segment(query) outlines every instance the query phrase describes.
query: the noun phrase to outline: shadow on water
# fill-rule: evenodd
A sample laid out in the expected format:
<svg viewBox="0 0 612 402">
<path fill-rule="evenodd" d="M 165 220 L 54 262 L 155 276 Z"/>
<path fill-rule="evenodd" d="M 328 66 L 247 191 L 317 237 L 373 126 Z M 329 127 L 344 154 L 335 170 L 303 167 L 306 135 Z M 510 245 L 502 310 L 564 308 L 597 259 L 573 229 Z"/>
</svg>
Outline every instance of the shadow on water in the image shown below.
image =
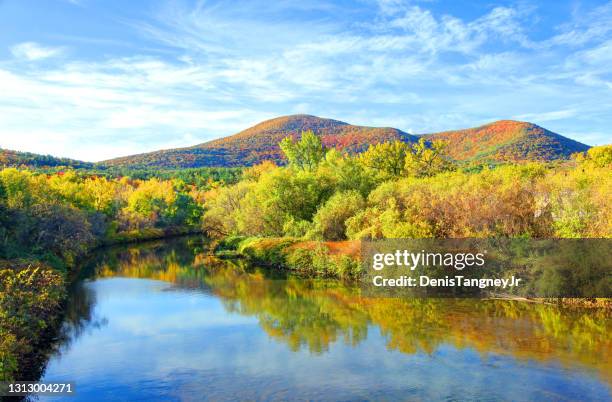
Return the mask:
<svg viewBox="0 0 612 402">
<path fill-rule="evenodd" d="M 221 261 L 207 254 L 202 239 L 187 238 L 101 250 L 88 260 L 71 290 L 71 299 L 56 354 L 61 355 L 89 333 L 102 330 L 113 318 L 96 312 L 97 294 L 91 284 L 111 278 L 136 278 L 160 281 L 171 285 L 164 291 L 188 290 L 208 295 L 220 301 L 226 312 L 254 319 L 267 336 L 294 352 L 306 352 L 313 356 L 325 356 L 336 343 L 355 349 L 366 343 L 374 331 L 383 340 L 385 349 L 407 355 L 433 356 L 445 350 L 469 350 L 483 358 L 481 370 L 487 370 L 487 356 L 505 356 L 525 364 L 541 364 L 558 366 L 569 372 L 577 370 L 599 380 L 608 390 L 612 382 L 612 321 L 608 312 L 565 309 L 555 306 L 496 300 L 414 298 L 410 299 L 362 297 L 358 286 L 332 280 L 308 279 L 251 266 L 242 261 Z"/>
</svg>

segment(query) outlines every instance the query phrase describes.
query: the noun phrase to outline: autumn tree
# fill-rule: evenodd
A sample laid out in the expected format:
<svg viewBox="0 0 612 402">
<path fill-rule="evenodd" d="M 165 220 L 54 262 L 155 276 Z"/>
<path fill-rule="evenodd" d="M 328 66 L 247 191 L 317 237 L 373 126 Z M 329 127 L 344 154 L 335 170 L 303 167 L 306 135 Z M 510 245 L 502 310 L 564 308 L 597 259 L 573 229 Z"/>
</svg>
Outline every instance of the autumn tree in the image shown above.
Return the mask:
<svg viewBox="0 0 612 402">
<path fill-rule="evenodd" d="M 583 166 L 590 166 L 603 168 L 606 167 L 612 167 L 612 145 L 604 145 L 590 148 L 587 152 L 575 154 L 574 157 L 579 164 Z"/>
<path fill-rule="evenodd" d="M 330 240 L 334 241 L 346 239 L 346 221 L 365 207 L 365 201 L 359 192 L 354 191 L 339 192 L 335 194 L 324 204 L 319 208 L 313 219 L 316 234 L 326 240 Z"/>
<path fill-rule="evenodd" d="M 312 131 L 302 132 L 300 141 L 295 141 L 290 137 L 286 137 L 281 141 L 279 145 L 290 165 L 300 170 L 313 171 L 323 159 L 325 155 L 325 149 L 319 137 L 315 135 Z"/>
<path fill-rule="evenodd" d="M 447 143 L 439 140 L 434 140 L 429 145 L 423 137 L 418 142 L 412 145 L 410 152 L 407 152 L 404 167 L 408 176 L 425 177 L 433 176 L 439 173 L 453 169 L 453 164 L 445 151 Z"/>
<path fill-rule="evenodd" d="M 358 157 L 352 157 L 342 153 L 336 149 L 330 149 L 326 154 L 325 161 L 320 165 L 318 174 L 328 174 L 333 178 L 336 187 L 336 191 L 343 191 L 356 190 L 364 197 L 366 197 L 379 181 L 370 169 L 366 167 L 360 162 Z"/>
<path fill-rule="evenodd" d="M 359 158 L 360 162 L 365 166 L 376 171 L 384 177 L 391 177 L 393 178 L 400 177 L 404 171 L 406 156 L 409 151 L 407 144 L 400 141 L 371 144 L 367 151 L 361 154 Z"/>
</svg>

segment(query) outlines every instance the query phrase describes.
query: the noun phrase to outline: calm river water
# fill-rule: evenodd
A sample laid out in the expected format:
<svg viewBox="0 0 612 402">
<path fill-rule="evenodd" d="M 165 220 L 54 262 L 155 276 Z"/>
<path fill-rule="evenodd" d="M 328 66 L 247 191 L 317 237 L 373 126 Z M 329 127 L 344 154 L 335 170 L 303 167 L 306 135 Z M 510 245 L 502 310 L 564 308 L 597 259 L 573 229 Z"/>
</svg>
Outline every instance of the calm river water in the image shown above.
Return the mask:
<svg viewBox="0 0 612 402">
<path fill-rule="evenodd" d="M 76 394 L 67 401 L 119 400 L 141 401 L 252 400 L 534 400 L 589 400 L 604 401 L 612 399 L 612 320 L 601 312 L 564 311 L 555 307 L 504 301 L 360 298 L 359 289 L 337 281 L 305 279 L 255 268 L 239 262 L 222 262 L 206 255 L 200 240 L 192 238 L 103 250 L 90 259 L 71 292 L 71 301 L 64 325 L 62 338 L 47 365 L 42 381 L 74 381 Z"/>
</svg>

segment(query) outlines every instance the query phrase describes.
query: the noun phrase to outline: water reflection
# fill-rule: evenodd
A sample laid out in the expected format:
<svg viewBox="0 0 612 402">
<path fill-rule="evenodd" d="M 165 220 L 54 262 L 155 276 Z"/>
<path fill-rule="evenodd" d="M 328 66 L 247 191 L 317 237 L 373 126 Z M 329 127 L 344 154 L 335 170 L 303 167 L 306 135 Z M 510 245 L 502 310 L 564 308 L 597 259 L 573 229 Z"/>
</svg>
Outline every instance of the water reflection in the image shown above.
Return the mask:
<svg viewBox="0 0 612 402">
<path fill-rule="evenodd" d="M 216 344 L 207 353 L 220 354 L 214 358 L 201 356 L 201 362 L 216 366 L 236 353 L 236 349 L 247 348 L 244 356 L 223 377 L 224 369 L 207 367 L 207 382 L 216 377 L 216 389 L 225 382 L 230 386 L 232 376 L 246 365 L 250 367 L 238 381 L 262 392 L 256 397 L 283 399 L 282 389 L 290 384 L 283 367 L 265 368 L 283 353 L 280 344 L 305 366 L 317 371 L 325 360 L 344 371 L 352 393 L 338 393 L 339 384 L 331 384 L 329 376 L 306 372 L 299 381 L 313 381 L 313 389 L 335 388 L 325 398 L 390 398 L 408 395 L 406 375 L 411 375 L 398 356 L 403 354 L 419 370 L 443 377 L 454 370 L 465 386 L 448 394 L 432 394 L 435 379 L 413 378 L 414 397 L 465 397 L 470 382 L 460 370 L 477 369 L 477 378 L 491 376 L 497 366 L 517 376 L 531 376 L 529 381 L 539 381 L 540 392 L 559 392 L 555 394 L 532 394 L 533 399 L 549 399 L 552 395 L 609 398 L 612 381 L 612 342 L 609 336 L 612 320 L 607 312 L 567 310 L 552 306 L 503 301 L 481 301 L 466 299 L 389 299 L 361 297 L 358 287 L 331 280 L 309 280 L 251 267 L 239 261 L 220 261 L 206 254 L 198 238 L 106 250 L 89 261 L 73 292 L 73 300 L 66 322 L 66 341 L 62 350 L 70 350 L 82 338 L 94 348 L 89 331 L 103 331 L 110 320 L 115 326 L 103 338 L 120 356 L 130 344 L 143 351 L 166 345 L 193 347 L 188 340 L 198 330 L 213 333 Z M 171 389 L 181 388 L 186 393 L 176 399 L 186 399 L 200 391 L 188 378 L 202 376 L 203 364 L 190 361 L 189 352 L 170 362 L 167 352 L 161 365 L 166 373 L 173 372 Z M 70 375 L 70 370 L 52 360 L 47 375 Z M 372 383 L 363 376 L 373 369 L 387 379 Z M 492 394 L 493 399 L 518 397 L 511 388 L 506 394 Z M 80 348 L 80 359 L 87 359 L 93 349 Z M 318 399 L 309 387 L 301 396 Z M 133 281 L 118 278 L 146 278 L 136 287 Z M 220 392 L 217 397 L 246 395 Z M 244 329 L 246 339 L 234 339 Z M 265 388 L 280 394 L 265 396 Z M 474 398 L 487 397 L 475 391 Z M 388 355 L 380 351 L 381 346 L 392 354 Z M 250 342 L 260 342 L 252 350 Z M 490 381 L 502 382 L 498 375 Z M 268 343 L 259 335 L 262 329 Z M 192 297 L 192 291 L 204 296 Z M 105 385 L 116 384 L 109 379 Z M 255 322 L 259 330 L 250 327 Z M 186 381 L 182 388 L 177 382 Z M 120 347 L 113 342 L 126 343 Z"/>
</svg>

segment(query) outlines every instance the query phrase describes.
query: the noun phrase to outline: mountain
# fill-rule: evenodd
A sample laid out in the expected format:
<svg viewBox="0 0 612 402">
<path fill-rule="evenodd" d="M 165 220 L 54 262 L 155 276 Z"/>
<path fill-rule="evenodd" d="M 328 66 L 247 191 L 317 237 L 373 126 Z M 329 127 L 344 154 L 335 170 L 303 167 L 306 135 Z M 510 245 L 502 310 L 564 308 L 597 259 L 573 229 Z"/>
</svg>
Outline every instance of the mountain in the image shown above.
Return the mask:
<svg viewBox="0 0 612 402">
<path fill-rule="evenodd" d="M 186 148 L 164 150 L 118 158 L 102 162 L 102 164 L 114 166 L 167 167 L 235 166 L 250 166 L 267 159 L 282 162 L 282 153 L 277 144 L 286 136 L 300 137 L 302 131 L 311 130 L 321 137 L 323 144 L 327 147 L 335 147 L 353 153 L 361 152 L 367 149 L 370 144 L 398 140 L 413 142 L 419 138 L 394 128 L 381 128 L 358 126 L 335 120 L 306 115 L 291 115 L 265 121 L 234 135 Z"/>
<path fill-rule="evenodd" d="M 559 159 L 568 159 L 572 153 L 588 151 L 589 146 L 562 136 L 531 123 L 511 120 L 502 120 L 474 128 L 442 132 L 423 135 L 429 139 L 435 139 L 447 141 L 447 151 L 452 158 L 462 161 L 521 161 L 530 160 L 549 161 Z"/>
<path fill-rule="evenodd" d="M 283 159 L 278 144 L 285 136 L 299 137 L 302 131 L 311 130 L 322 138 L 323 144 L 327 147 L 335 147 L 353 153 L 363 152 L 370 144 L 398 140 L 410 143 L 418 140 L 420 136 L 412 135 L 398 129 L 386 127 L 381 128 L 358 126 L 335 120 L 306 115 L 291 115 L 265 121 L 236 134 L 190 147 L 164 150 L 118 158 L 102 162 L 105 166 L 158 167 L 169 167 L 174 168 L 212 166 L 250 166 L 268 159 L 282 164 Z M 587 151 L 588 146 L 557 134 L 531 123 L 507 120 L 503 120 L 474 128 L 421 135 L 429 140 L 438 139 L 447 141 L 449 155 L 460 161 L 511 161 L 567 159 L 572 153 Z"/>
<path fill-rule="evenodd" d="M 45 155 L 2 149 L 0 147 L 0 167 L 5 166 L 17 167 L 18 166 L 25 166 L 41 168 L 44 167 L 52 167 L 63 166 L 77 168 L 91 168 L 94 164 L 92 163 L 75 160 L 67 158 L 60 158 L 49 155 Z"/>
</svg>

